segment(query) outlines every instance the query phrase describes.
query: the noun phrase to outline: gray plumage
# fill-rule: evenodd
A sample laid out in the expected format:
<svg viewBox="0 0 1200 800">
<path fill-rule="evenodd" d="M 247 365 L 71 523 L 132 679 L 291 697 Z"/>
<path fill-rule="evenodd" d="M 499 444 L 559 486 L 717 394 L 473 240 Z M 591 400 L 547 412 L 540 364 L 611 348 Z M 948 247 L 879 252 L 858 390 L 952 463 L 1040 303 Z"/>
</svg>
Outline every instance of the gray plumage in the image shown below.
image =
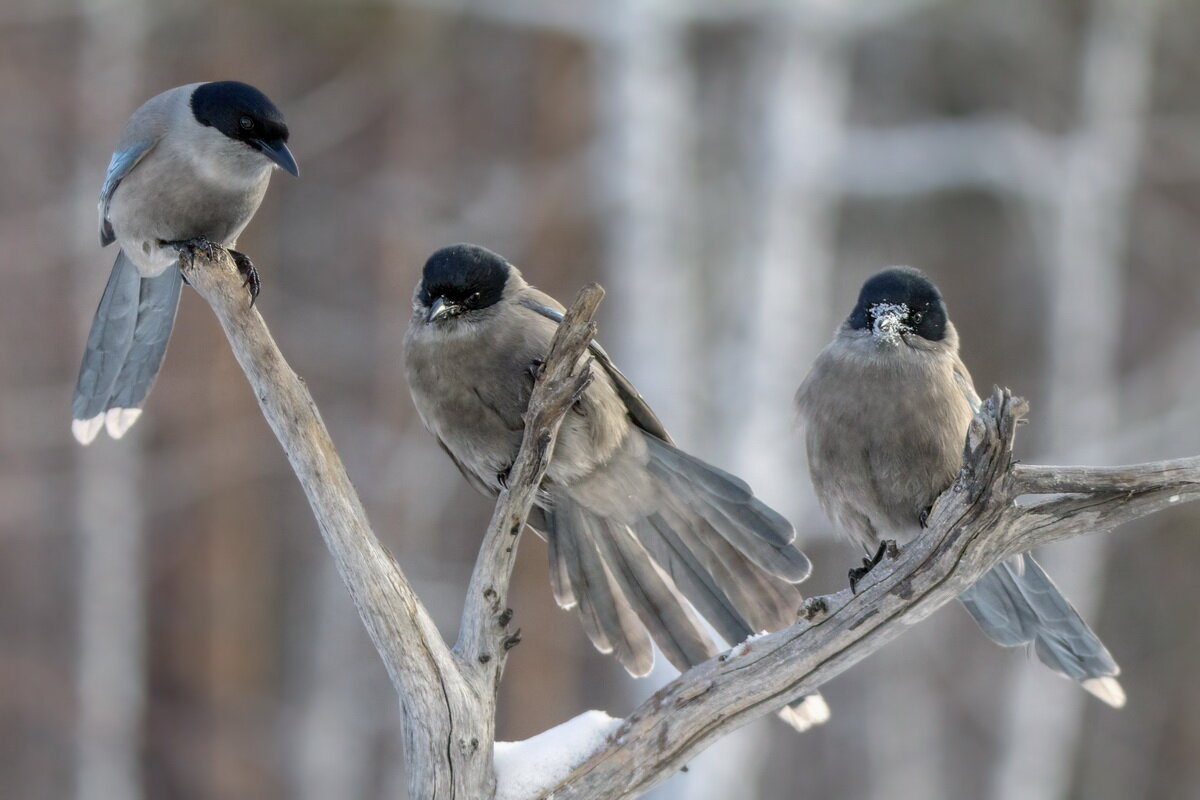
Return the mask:
<svg viewBox="0 0 1200 800">
<path fill-rule="evenodd" d="M 745 482 L 677 449 L 650 408 L 597 344 L 592 345 L 594 380 L 564 422 L 529 524 L 548 541 L 552 594 L 561 607 L 575 609 L 591 641 L 600 651 L 614 654 L 632 675 L 646 675 L 653 663 L 652 642 L 681 671 L 719 652 L 705 619 L 726 642 L 736 643 L 763 629 L 773 630 L 794 622 L 802 597 L 793 585 L 809 575 L 810 561 L 793 545 L 794 529 L 784 518 L 755 498 Z M 414 296 L 412 320 L 405 341 L 406 373 L 419 416 L 470 482 L 486 494 L 496 495 L 518 450 L 536 365 L 546 354 L 564 310 L 555 300 L 527 284 L 517 269 L 483 248 L 457 244 L 430 257 Z M 828 710 L 817 696 L 810 702 L 820 708 L 812 721 L 822 721 Z"/>
<path fill-rule="evenodd" d="M 171 89 L 147 101 L 128 120 L 106 174 L 98 203 L 101 245 L 117 242 L 120 249 L 89 335 L 72 404 L 73 434 L 85 445 L 104 427 L 118 439 L 135 420 L 159 370 L 175 318 L 182 282 L 177 265 L 181 248 L 197 240 L 232 248 L 264 198 L 272 169 L 278 165 L 295 174 L 296 165 L 286 146 L 287 129 L 278 110 L 258 89 L 234 82 L 191 84 Z"/>
<path fill-rule="evenodd" d="M 857 306 L 816 360 L 796 399 L 804 425 L 811 478 L 821 505 L 836 527 L 872 552 L 884 538 L 906 543 L 919 533 L 924 513 L 953 481 L 960 469 L 967 428 L 980 403 L 969 374 L 958 354 L 959 339 L 937 288 L 918 270 L 895 268 L 879 273 L 864 284 Z M 1124 704 L 1124 694 L 1115 677 L 1120 670 L 1108 651 L 1029 553 L 1005 560 L 959 597 L 990 639 L 1004 646 L 1031 645 L 1043 663 L 1116 707 Z"/>
</svg>

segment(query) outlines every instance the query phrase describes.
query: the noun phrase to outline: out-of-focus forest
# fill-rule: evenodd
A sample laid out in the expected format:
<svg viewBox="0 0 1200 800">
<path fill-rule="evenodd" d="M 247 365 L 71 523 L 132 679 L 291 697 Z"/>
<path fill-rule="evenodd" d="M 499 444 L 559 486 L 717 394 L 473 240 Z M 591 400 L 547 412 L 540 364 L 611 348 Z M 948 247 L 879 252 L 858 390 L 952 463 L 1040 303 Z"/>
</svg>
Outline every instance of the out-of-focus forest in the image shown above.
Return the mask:
<svg viewBox="0 0 1200 800">
<path fill-rule="evenodd" d="M 0 797 L 33 800 L 403 798 L 396 698 L 325 551 L 306 503 L 207 306 L 187 291 L 165 366 L 140 422 L 124 440 L 79 448 L 69 434 L 69 401 L 85 334 L 115 253 L 98 247 L 95 199 L 122 123 L 145 98 L 179 83 L 236 77 L 262 87 L 287 114 L 301 178 L 280 174 L 241 242 L 263 273 L 260 307 L 284 352 L 313 392 L 374 523 L 450 637 L 491 503 L 467 485 L 417 421 L 403 377 L 400 344 L 424 256 L 447 242 L 474 241 L 504 253 L 535 283 L 566 301 L 587 280 L 607 286 L 600 336 L 684 447 L 742 475 L 794 521 L 816 565 L 812 592 L 839 590 L 860 553 L 834 535 L 812 500 L 790 396 L 870 272 L 897 262 L 923 267 L 942 287 L 979 389 L 1007 384 L 1033 404 L 1017 449 L 1028 462 L 1103 464 L 1200 454 L 1200 4 L 1162 0 L 872 0 L 555 2 L 4 0 L 0 18 Z M 1063 543 L 1044 553 L 1046 565 L 1121 662 L 1129 706 L 1113 712 L 1020 652 L 997 649 L 952 605 L 824 688 L 834 719 L 802 736 L 764 718 L 714 747 L 651 796 L 659 800 L 738 798 L 1059 800 L 1200 797 L 1200 543 L 1197 508 L 1182 507 L 1116 533 Z M 522 739 L 594 706 L 621 716 L 672 673 L 635 682 L 589 645 L 575 618 L 554 608 L 540 541 L 525 536 L 511 602 L 524 638 L 508 662 L 498 736 Z"/>
</svg>

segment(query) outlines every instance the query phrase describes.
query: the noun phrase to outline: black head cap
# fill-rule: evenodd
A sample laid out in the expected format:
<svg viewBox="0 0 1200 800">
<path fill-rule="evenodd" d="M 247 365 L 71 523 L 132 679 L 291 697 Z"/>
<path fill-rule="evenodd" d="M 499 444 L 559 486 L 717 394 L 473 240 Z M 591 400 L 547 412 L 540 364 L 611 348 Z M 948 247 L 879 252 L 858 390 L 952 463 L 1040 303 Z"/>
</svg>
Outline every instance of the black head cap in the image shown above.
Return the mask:
<svg viewBox="0 0 1200 800">
<path fill-rule="evenodd" d="M 191 106 L 194 117 L 200 124 L 213 127 L 232 139 L 244 142 L 259 149 L 257 143 L 286 143 L 290 134 L 281 112 L 262 92 L 250 85 L 235 81 L 220 81 L 202 84 L 192 93 Z"/>
<path fill-rule="evenodd" d="M 476 310 L 489 307 L 500 300 L 511 269 L 510 265 L 498 254 L 479 246 L 468 244 L 457 244 L 440 249 L 430 256 L 424 267 L 418 298 L 426 307 L 439 298 L 467 310 Z"/>
<path fill-rule="evenodd" d="M 849 327 L 856 329 L 872 329 L 874 322 L 872 309 L 880 304 L 903 305 L 909 309 L 904 323 L 910 331 L 929 341 L 941 341 L 944 337 L 948 318 L 946 308 L 939 291 L 935 284 L 919 270 L 909 267 L 893 267 L 882 271 L 867 280 L 862 287 L 857 303 L 848 320 Z"/>
</svg>

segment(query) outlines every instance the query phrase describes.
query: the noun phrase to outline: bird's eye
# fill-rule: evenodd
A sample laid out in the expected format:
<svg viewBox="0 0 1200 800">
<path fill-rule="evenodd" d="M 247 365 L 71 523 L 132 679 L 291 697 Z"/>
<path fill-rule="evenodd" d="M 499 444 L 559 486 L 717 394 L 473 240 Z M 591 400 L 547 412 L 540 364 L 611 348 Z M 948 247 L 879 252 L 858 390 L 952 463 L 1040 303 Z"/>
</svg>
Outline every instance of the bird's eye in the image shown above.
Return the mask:
<svg viewBox="0 0 1200 800">
<path fill-rule="evenodd" d="M 911 321 L 915 324 L 920 324 L 923 319 L 923 313 L 919 311 L 915 311 L 910 315 Z"/>
<path fill-rule="evenodd" d="M 242 116 L 239 121 L 239 124 L 242 129 L 248 131 L 253 129 L 255 124 L 253 119 L 249 116 Z"/>
<path fill-rule="evenodd" d="M 467 299 L 467 304 L 473 306 L 477 304 L 481 296 L 479 292 L 473 292 Z"/>
</svg>

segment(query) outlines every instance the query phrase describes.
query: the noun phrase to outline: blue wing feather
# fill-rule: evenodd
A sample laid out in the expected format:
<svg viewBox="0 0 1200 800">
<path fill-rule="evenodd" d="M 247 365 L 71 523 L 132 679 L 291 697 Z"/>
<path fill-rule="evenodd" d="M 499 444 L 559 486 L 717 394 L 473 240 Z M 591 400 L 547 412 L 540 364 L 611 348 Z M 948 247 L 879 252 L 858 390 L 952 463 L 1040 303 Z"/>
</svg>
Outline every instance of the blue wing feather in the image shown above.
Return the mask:
<svg viewBox="0 0 1200 800">
<path fill-rule="evenodd" d="M 112 197 L 121 181 L 156 144 L 156 140 L 144 140 L 132 143 L 116 151 L 111 158 L 100 193 L 98 205 L 100 224 L 100 240 L 103 247 L 115 241 L 115 234 L 108 218 L 109 207 Z"/>
</svg>

